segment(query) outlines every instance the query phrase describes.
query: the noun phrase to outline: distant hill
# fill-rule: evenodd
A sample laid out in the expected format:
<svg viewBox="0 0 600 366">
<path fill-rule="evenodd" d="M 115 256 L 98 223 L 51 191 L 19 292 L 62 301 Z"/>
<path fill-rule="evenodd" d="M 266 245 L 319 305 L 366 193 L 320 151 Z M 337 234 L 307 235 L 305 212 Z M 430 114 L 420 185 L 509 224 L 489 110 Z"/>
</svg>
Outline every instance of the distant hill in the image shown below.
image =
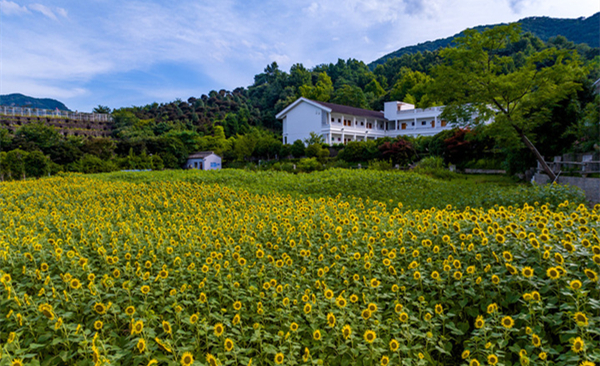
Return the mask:
<svg viewBox="0 0 600 366">
<path fill-rule="evenodd" d="M 45 98 L 35 98 L 23 95 L 24 94 L 14 93 L 16 94 L 0 95 L 0 105 L 22 107 L 30 108 L 49 109 L 53 110 L 57 108 L 60 110 L 71 111 L 61 102 L 53 99 Z"/>
<path fill-rule="evenodd" d="M 560 35 L 565 37 L 576 44 L 586 43 L 589 47 L 600 47 L 600 12 L 587 18 L 583 17 L 575 19 L 564 19 L 545 17 L 533 17 L 525 18 L 520 20 L 521 28 L 523 32 L 531 32 L 545 42 L 552 37 Z M 432 51 L 449 46 L 455 38 L 463 35 L 463 31 L 453 36 L 433 41 L 429 41 L 412 46 L 404 47 L 382 57 L 367 65 L 372 69 L 379 64 L 383 63 L 388 59 L 401 56 L 405 54 L 410 54 L 427 51 Z M 476 30 L 481 31 L 487 28 L 492 28 L 501 25 L 506 25 L 506 22 L 501 24 L 487 25 L 472 27 Z"/>
</svg>

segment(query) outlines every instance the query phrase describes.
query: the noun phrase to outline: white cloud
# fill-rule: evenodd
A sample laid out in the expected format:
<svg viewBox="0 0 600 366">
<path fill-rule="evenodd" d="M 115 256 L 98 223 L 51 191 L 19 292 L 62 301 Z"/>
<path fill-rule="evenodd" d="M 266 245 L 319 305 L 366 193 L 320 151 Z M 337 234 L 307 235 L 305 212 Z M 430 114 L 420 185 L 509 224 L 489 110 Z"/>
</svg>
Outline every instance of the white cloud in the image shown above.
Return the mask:
<svg viewBox="0 0 600 366">
<path fill-rule="evenodd" d="M 369 62 L 401 47 L 450 36 L 470 26 L 513 21 L 526 16 L 541 15 L 560 17 L 588 16 L 599 8 L 596 0 L 577 0 L 576 4 L 564 4 L 564 0 L 373 0 L 321 0 L 317 1 L 291 0 L 260 6 L 243 0 L 222 0 L 213 2 L 148 0 L 121 1 L 109 0 L 75 3 L 65 8 L 47 6 L 45 1 L 25 6 L 6 0 L 0 0 L 3 25 L 2 62 L 4 87 L 19 88 L 20 79 L 31 93 L 37 84 L 50 97 L 73 95 L 69 98 L 93 97 L 92 87 L 113 88 L 111 93 L 130 98 L 114 86 L 104 86 L 104 76 L 126 75 L 129 85 L 125 89 L 149 98 L 172 99 L 176 97 L 186 98 L 182 93 L 202 94 L 212 89 L 231 88 L 250 85 L 254 75 L 261 72 L 267 64 L 276 60 L 283 70 L 300 61 L 308 68 L 350 57 Z M 145 77 L 174 82 L 149 93 L 133 84 L 147 85 Z M 187 75 L 170 72 L 178 70 L 197 73 L 196 77 L 206 81 L 201 85 L 188 85 Z M 37 16 L 36 21 L 25 22 L 9 15 Z M 52 84 L 65 86 L 51 88 Z M 178 93 L 169 98 L 168 93 Z"/>
<path fill-rule="evenodd" d="M 54 20 L 57 20 L 57 18 L 53 11 L 49 8 L 41 4 L 33 4 L 29 5 L 29 9 L 36 11 L 41 13 L 47 17 Z"/>
<path fill-rule="evenodd" d="M 21 6 L 15 3 L 10 1 L 3 0 L 1 1 L 0 2 L 0 11 L 5 14 L 7 15 L 11 15 L 15 14 L 17 15 L 27 13 L 29 12 L 27 8 L 25 6 Z"/>
</svg>

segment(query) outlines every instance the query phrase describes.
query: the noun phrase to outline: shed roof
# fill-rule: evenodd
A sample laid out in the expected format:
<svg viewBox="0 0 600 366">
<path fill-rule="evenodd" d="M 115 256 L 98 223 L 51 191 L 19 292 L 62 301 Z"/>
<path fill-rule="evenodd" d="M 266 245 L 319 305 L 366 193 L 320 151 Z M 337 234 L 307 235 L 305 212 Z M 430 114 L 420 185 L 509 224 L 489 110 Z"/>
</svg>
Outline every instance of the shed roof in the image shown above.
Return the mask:
<svg viewBox="0 0 600 366">
<path fill-rule="evenodd" d="M 190 155 L 189 155 L 188 159 L 191 159 L 204 158 L 213 154 L 217 156 L 213 151 L 200 151 L 202 152 L 197 152 Z"/>
</svg>

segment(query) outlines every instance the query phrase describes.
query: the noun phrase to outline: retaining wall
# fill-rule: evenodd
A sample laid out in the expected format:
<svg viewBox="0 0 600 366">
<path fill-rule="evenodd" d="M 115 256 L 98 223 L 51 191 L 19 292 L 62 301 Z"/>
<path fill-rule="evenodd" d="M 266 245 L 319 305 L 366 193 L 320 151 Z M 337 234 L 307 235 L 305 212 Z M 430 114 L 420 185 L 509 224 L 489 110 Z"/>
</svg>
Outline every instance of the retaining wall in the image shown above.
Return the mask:
<svg viewBox="0 0 600 366">
<path fill-rule="evenodd" d="M 594 203 L 600 203 L 600 178 L 591 178 L 575 177 L 559 176 L 556 183 L 563 184 L 567 184 L 579 187 L 580 188 L 585 191 L 586 197 L 590 202 Z M 539 184 L 546 184 L 552 182 L 546 174 L 536 173 L 534 178 L 535 182 Z"/>
</svg>

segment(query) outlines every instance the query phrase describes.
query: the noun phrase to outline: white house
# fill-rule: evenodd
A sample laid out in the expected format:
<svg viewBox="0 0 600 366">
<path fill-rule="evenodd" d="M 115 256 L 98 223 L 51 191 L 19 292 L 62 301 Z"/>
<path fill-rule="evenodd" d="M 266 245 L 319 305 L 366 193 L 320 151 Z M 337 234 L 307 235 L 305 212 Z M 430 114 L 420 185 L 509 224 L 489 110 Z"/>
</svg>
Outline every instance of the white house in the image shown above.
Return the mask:
<svg viewBox="0 0 600 366">
<path fill-rule="evenodd" d="M 208 170 L 221 170 L 221 157 L 215 154 L 211 151 L 203 151 L 201 152 L 197 152 L 189 156 L 186 163 L 186 167 L 189 169 Z"/>
<path fill-rule="evenodd" d="M 434 135 L 443 130 L 452 128 L 444 121 L 439 118 L 444 107 L 435 107 L 424 109 L 417 109 L 413 104 L 395 101 L 385 103 L 383 112 L 373 111 L 330 103 L 315 101 L 302 97 L 295 101 L 277 115 L 276 118 L 283 120 L 283 143 L 292 143 L 297 140 L 303 140 L 309 137 L 310 131 L 321 135 L 327 144 L 344 143 L 351 141 L 361 141 L 389 136 L 394 137 L 401 135 L 417 136 L 422 135 Z"/>
</svg>

